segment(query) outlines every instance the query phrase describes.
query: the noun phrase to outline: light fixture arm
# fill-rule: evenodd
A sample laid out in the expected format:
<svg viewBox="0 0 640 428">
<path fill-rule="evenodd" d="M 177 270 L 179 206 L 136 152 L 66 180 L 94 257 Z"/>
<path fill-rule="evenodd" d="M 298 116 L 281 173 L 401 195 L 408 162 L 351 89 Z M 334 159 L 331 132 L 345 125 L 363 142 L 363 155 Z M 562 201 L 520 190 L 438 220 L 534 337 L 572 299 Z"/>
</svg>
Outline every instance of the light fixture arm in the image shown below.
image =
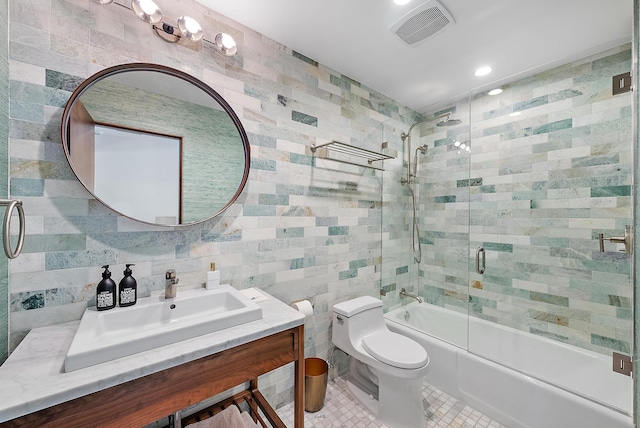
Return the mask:
<svg viewBox="0 0 640 428">
<path fill-rule="evenodd" d="M 187 18 L 195 22 L 192 18 L 184 17 L 179 18 L 178 23 L 174 24 L 164 17 L 158 24 L 152 24 L 152 28 L 160 38 L 171 43 L 175 43 L 182 39 L 185 39 L 190 42 L 199 42 L 202 38 L 202 30 L 197 24 L 197 30 L 195 27 L 193 33 L 180 24 L 180 19 Z"/>
<path fill-rule="evenodd" d="M 159 37 L 166 41 L 171 43 L 175 43 L 179 41 L 182 37 L 182 36 L 177 27 L 171 24 L 162 21 L 157 24 L 152 24 L 152 28 L 156 33 Z"/>
</svg>

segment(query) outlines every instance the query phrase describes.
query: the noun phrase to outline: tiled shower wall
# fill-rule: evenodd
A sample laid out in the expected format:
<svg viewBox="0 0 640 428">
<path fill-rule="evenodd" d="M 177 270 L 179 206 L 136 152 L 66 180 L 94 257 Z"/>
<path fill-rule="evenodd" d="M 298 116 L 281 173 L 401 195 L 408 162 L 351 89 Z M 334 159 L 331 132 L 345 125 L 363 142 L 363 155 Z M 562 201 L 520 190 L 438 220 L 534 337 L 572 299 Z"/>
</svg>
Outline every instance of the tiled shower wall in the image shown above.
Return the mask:
<svg viewBox="0 0 640 428">
<path fill-rule="evenodd" d="M 9 119 L 9 97 L 3 94 L 8 94 L 9 80 L 8 51 L 8 4 L 5 2 L 0 3 L 0 25 L 2 28 L 3 37 L 0 39 L 7 40 L 5 43 L 0 43 L 0 95 L 0 115 L 0 177 L 5 177 L 8 170 L 8 161 L 7 163 L 8 149 Z M 5 360 L 8 355 L 8 307 L 3 303 L 8 301 L 8 261 L 4 257 L 0 257 L 0 303 L 0 323 L 0 364 Z M 0 180 L 0 197 L 6 198 L 8 189 L 6 180 Z"/>
<path fill-rule="evenodd" d="M 117 5 L 101 6 L 90 1 L 58 0 L 10 0 L 10 193 L 24 201 L 27 223 L 27 236 L 22 256 L 10 262 L 10 316 L 11 344 L 14 348 L 31 328 L 79 319 L 88 301 L 93 300 L 102 265 L 109 264 L 117 282 L 126 263 L 133 263 L 141 294 L 163 287 L 165 269 L 176 268 L 182 286 L 202 285 L 209 262 L 216 261 L 222 280 L 240 289 L 257 286 L 285 302 L 308 298 L 315 304 L 314 316 L 306 321 L 305 347 L 307 356 L 328 357 L 331 307 L 336 302 L 360 295 L 379 295 L 381 261 L 383 172 L 322 160 L 315 161 L 308 147 L 334 139 L 380 152 L 385 129 L 400 129 L 416 120 L 417 114 L 380 94 L 190 0 L 160 2 L 167 16 L 194 15 L 204 26 L 207 39 L 224 30 L 238 41 L 240 55 L 227 59 L 208 46 L 194 47 L 166 43 L 129 11 Z M 104 68 L 124 62 L 153 62 L 183 70 L 213 87 L 232 105 L 247 131 L 251 145 L 251 171 L 247 186 L 237 202 L 220 217 L 199 225 L 176 229 L 142 224 L 114 214 L 91 197 L 77 181 L 66 162 L 60 142 L 60 120 L 64 104 L 79 81 Z M 275 390 L 279 402 L 290 402 L 290 376 L 286 372 Z M 401 159 L 384 162 L 391 169 L 403 167 Z M 402 149 L 400 138 L 390 142 L 392 151 Z M 402 227 L 393 237 L 402 241 Z"/>
<path fill-rule="evenodd" d="M 633 6 L 634 14 L 633 38 L 634 42 L 632 45 L 633 53 L 632 85 L 636 88 L 640 88 L 640 77 L 638 71 L 638 59 L 640 55 L 640 15 L 640 0 L 634 0 Z M 640 147 L 640 135 L 638 132 L 638 125 L 640 122 L 640 111 L 638 111 L 638 105 L 640 105 L 640 91 L 635 90 L 633 96 L 633 103 L 634 125 L 633 142 L 636 148 L 634 152 L 634 165 L 638 166 L 638 147 Z M 634 315 L 634 351 L 633 355 L 637 358 L 638 352 L 638 339 L 637 332 L 640 331 L 640 318 L 636 315 L 640 313 L 640 305 L 637 298 L 633 301 L 635 317 Z M 634 422 L 637 427 L 640 423 L 640 383 L 636 379 L 634 386 Z M 640 207 L 640 203 L 636 195 L 635 199 L 635 230 L 637 231 L 640 226 L 640 220 L 637 214 Z M 637 274 L 640 264 L 637 256 L 634 258 L 634 289 L 637 285 Z M 640 246 L 636 238 L 634 253 L 637 255 L 640 248 Z M 634 194 L 637 195 L 637 185 Z"/>
<path fill-rule="evenodd" d="M 468 302 L 471 315 L 609 355 L 612 350 L 631 354 L 632 315 L 631 258 L 620 251 L 620 245 L 606 243 L 604 254 L 598 251 L 598 234 L 622 236 L 631 219 L 633 165 L 632 150 L 631 93 L 612 95 L 612 77 L 631 70 L 631 52 L 628 44 L 504 86 L 504 92 L 496 96 L 479 93 L 450 107 L 463 123 L 455 127 L 425 129 L 420 142 L 430 145 L 429 151 L 419 165 L 420 218 L 426 261 L 421 267 L 422 293 L 430 303 L 466 312 Z M 481 276 L 474 272 L 475 250 L 481 246 L 486 250 L 486 272 Z M 455 140 L 470 145 L 471 152 L 456 149 Z"/>
</svg>

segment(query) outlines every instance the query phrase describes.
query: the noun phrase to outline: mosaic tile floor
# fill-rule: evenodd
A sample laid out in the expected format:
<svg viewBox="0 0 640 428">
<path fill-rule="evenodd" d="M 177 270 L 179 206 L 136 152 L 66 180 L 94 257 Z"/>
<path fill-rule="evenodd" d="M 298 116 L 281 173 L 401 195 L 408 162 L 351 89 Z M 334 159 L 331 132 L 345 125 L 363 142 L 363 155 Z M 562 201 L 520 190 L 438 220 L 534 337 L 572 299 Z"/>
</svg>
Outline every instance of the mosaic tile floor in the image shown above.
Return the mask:
<svg viewBox="0 0 640 428">
<path fill-rule="evenodd" d="M 353 398 L 347 390 L 346 382 L 342 377 L 328 383 L 324 407 L 316 413 L 305 413 L 305 428 L 357 428 L 361 427 L 384 428 L 389 428 L 380 422 Z M 506 427 L 441 391 L 425 383 L 423 387 L 423 395 L 425 402 L 427 414 L 426 428 L 506 428 Z M 293 426 L 293 404 L 288 404 L 277 411 L 279 415 L 287 426 Z"/>
</svg>

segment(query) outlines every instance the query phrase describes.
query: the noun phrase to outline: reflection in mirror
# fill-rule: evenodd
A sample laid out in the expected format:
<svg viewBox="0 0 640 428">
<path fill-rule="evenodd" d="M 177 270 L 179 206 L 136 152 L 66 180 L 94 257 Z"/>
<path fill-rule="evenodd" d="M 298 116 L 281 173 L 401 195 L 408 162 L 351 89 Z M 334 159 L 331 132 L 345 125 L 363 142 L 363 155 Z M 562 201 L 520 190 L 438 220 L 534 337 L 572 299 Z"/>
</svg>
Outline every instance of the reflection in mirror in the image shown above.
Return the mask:
<svg viewBox="0 0 640 428">
<path fill-rule="evenodd" d="M 200 81 L 177 70 L 150 64 L 129 64 L 105 70 L 91 77 L 76 90 L 68 102 L 63 118 L 63 141 L 66 155 L 75 174 L 83 184 L 96 198 L 123 215 L 148 223 L 171 225 L 193 224 L 217 215 L 237 199 L 246 182 L 249 169 L 249 144 L 239 119 L 220 95 Z"/>
<path fill-rule="evenodd" d="M 182 140 L 179 138 L 101 125 L 95 125 L 95 183 L 94 192 L 101 196 L 102 201 L 117 211 L 130 213 L 130 216 L 150 223 L 167 224 L 181 224 L 181 177 L 180 173 Z M 119 173 L 115 174 L 112 165 L 118 165 Z M 162 198 L 154 197 L 162 194 Z"/>
</svg>

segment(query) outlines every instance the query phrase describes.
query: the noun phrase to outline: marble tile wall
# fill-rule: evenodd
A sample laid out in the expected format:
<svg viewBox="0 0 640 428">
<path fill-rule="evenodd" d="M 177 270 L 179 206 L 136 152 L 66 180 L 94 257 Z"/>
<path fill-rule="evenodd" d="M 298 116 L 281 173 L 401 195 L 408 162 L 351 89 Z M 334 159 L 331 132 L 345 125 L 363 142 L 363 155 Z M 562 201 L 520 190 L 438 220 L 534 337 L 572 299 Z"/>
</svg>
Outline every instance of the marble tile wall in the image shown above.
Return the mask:
<svg viewBox="0 0 640 428">
<path fill-rule="evenodd" d="M 399 181 L 404 175 L 402 132 L 422 116 L 345 76 L 189 0 L 161 4 L 167 16 L 190 14 L 202 20 L 207 36 L 225 30 L 239 41 L 239 55 L 227 59 L 210 49 L 167 44 L 127 10 L 115 5 L 101 6 L 87 0 L 10 0 L 9 31 L 10 117 L 10 195 L 24 200 L 28 226 L 24 254 L 10 263 L 10 344 L 14 348 L 31 328 L 78 319 L 94 294 L 103 264 L 110 264 L 117 280 L 126 263 L 133 263 L 142 295 L 163 286 L 164 270 L 175 267 L 184 286 L 204 283 L 208 263 L 216 261 L 223 280 L 238 288 L 259 287 L 286 302 L 310 297 L 315 305 L 314 315 L 306 323 L 306 355 L 326 357 L 330 344 L 330 307 L 335 303 L 361 294 L 377 295 L 380 285 L 387 292 L 386 307 L 397 305 L 399 288 L 419 289 L 432 303 L 464 311 L 469 301 L 476 315 L 601 352 L 628 349 L 631 291 L 617 282 L 629 281 L 628 260 L 611 251 L 602 256 L 593 252 L 594 233 L 619 234 L 630 202 L 630 148 L 620 142 L 630 139 L 630 96 L 611 97 L 605 93 L 612 74 L 630 67 L 628 46 L 510 85 L 503 98 L 474 97 L 447 108 L 465 122 L 459 127 L 421 129 L 414 141 L 429 144 L 428 154 L 420 159 L 418 189 L 424 269 L 418 269 L 410 254 L 411 194 Z M 251 172 L 247 186 L 237 203 L 215 220 L 183 229 L 149 226 L 119 216 L 92 198 L 74 178 L 60 146 L 59 125 L 63 106 L 78 82 L 99 70 L 123 62 L 153 62 L 183 70 L 209 84 L 230 103 L 242 121 L 251 142 Z M 335 139 L 380 152 L 383 140 L 399 158 L 384 162 L 385 173 L 312 157 L 309 147 Z M 469 243 L 483 243 L 500 267 L 494 275 L 476 279 L 469 271 Z M 279 404 L 290 401 L 290 371 L 286 369 L 272 375 L 269 394 Z M 530 220 L 541 213 L 549 221 L 571 209 L 571 223 L 540 234 Z M 566 180 L 591 180 L 588 192 L 569 200 Z M 459 156 L 452 143 L 457 139 L 471 140 L 474 157 L 469 176 L 469 157 Z M 519 213 L 514 227 L 498 234 L 505 210 Z M 580 231 L 580 237 L 554 235 L 565 230 Z M 469 210 L 476 211 L 469 236 Z M 517 110 L 523 113 L 517 120 L 506 115 Z M 525 228 L 531 239 L 522 243 Z M 579 206 L 564 206 L 570 200 Z"/>
<path fill-rule="evenodd" d="M 420 174 L 419 190 L 421 228 L 426 260 L 419 272 L 423 287 L 421 291 L 429 302 L 463 312 L 469 310 L 472 315 L 608 355 L 613 351 L 631 354 L 632 313 L 631 258 L 619 251 L 620 245 L 606 243 L 604 254 L 598 251 L 598 234 L 620 236 L 631 221 L 633 165 L 631 107 L 631 93 L 612 95 L 612 76 L 631 70 L 631 46 L 626 45 L 505 85 L 503 94 L 490 96 L 483 92 L 456 103 L 450 108 L 463 123 L 450 128 L 426 127 L 420 142 L 431 146 L 418 167 Z M 484 276 L 474 273 L 475 250 L 481 246 L 486 250 L 487 268 Z M 470 153 L 455 147 L 455 140 L 470 145 Z"/>
<path fill-rule="evenodd" d="M 640 49 L 640 0 L 634 0 L 634 32 L 633 36 L 634 42 L 632 47 L 635 60 L 633 64 L 632 75 L 632 85 L 635 89 L 640 87 L 640 80 L 637 57 L 639 59 Z M 633 134 L 633 142 L 636 148 L 634 155 L 634 163 L 637 168 L 638 162 L 638 149 L 640 146 L 640 135 L 637 128 L 640 121 L 640 111 L 637 109 L 640 104 L 640 91 L 635 90 L 633 96 L 633 107 L 635 126 L 635 130 Z M 637 297 L 633 303 L 636 316 L 634 316 L 634 351 L 633 355 L 637 356 L 639 347 L 637 331 L 640 331 L 640 318 L 636 315 L 640 313 L 640 304 Z M 634 386 L 634 422 L 637 427 L 640 423 L 640 382 L 638 382 L 636 376 Z M 636 231 L 640 229 L 640 219 L 637 214 L 640 207 L 640 201 L 636 195 L 634 208 L 636 214 L 634 227 Z M 634 272 L 638 272 L 640 267 L 639 259 L 635 256 L 634 261 Z M 635 255 L 640 251 L 640 245 L 636 238 L 635 247 Z M 634 286 L 637 282 L 637 274 L 634 274 Z M 637 195 L 637 186 L 634 194 Z"/>
<path fill-rule="evenodd" d="M 8 164 L 7 160 L 8 154 L 9 110 L 9 101 L 8 94 L 9 80 L 8 47 L 7 42 L 0 44 L 0 176 L 6 176 L 8 169 Z M 8 307 L 4 302 L 8 302 L 8 261 L 3 256 L 0 260 L 0 302 L 3 302 L 0 306 L 0 364 L 5 360 L 8 355 L 9 343 L 8 328 L 9 322 Z M 6 40 L 8 33 L 8 5 L 5 1 L 0 4 L 0 24 L 3 34 L 3 39 Z M 6 180 L 0 180 L 0 197 L 5 198 L 9 195 Z"/>
<path fill-rule="evenodd" d="M 79 319 L 87 303 L 94 299 L 95 287 L 100 278 L 100 266 L 109 263 L 117 281 L 126 263 L 133 263 L 141 295 L 163 287 L 165 269 L 176 268 L 182 287 L 204 284 L 208 263 L 215 261 L 221 273 L 221 280 L 238 288 L 258 287 L 286 302 L 309 298 L 315 303 L 314 316 L 306 321 L 305 354 L 326 358 L 330 343 L 330 308 L 336 302 L 360 295 L 379 295 L 382 243 L 387 237 L 382 228 L 383 172 L 313 158 L 310 145 L 335 140 L 380 152 L 385 133 L 392 136 L 419 115 L 388 98 L 190 0 L 160 2 L 167 16 L 189 15 L 199 18 L 209 39 L 220 30 L 231 34 L 239 44 L 239 55 L 229 59 L 207 47 L 197 48 L 166 43 L 129 11 L 117 5 L 102 6 L 86 0 L 10 0 L 9 59 L 11 116 L 10 121 L 10 196 L 23 199 L 27 218 L 27 236 L 22 256 L 10 262 L 10 320 L 11 344 L 14 348 L 31 328 Z M 243 195 L 222 215 L 201 225 L 177 229 L 142 224 L 119 216 L 92 198 L 73 176 L 61 149 L 59 125 L 64 104 L 79 81 L 102 69 L 124 62 L 154 62 L 182 70 L 206 82 L 230 103 L 246 129 L 251 145 L 251 173 Z M 291 375 L 285 371 L 275 374 L 270 394 L 277 404 L 290 401 Z M 385 162 L 391 168 L 402 168 L 402 159 Z M 404 239 L 402 226 L 393 235 L 396 242 Z M 402 150 L 399 137 L 389 150 Z"/>
</svg>

